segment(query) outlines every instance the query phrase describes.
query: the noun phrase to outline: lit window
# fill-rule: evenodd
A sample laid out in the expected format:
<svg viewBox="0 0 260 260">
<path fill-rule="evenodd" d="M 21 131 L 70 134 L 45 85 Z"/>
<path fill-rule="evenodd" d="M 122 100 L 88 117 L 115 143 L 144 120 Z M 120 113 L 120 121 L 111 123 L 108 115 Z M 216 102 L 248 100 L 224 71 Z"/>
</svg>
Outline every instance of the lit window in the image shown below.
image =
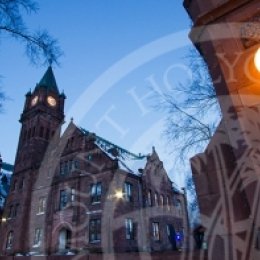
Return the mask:
<svg viewBox="0 0 260 260">
<path fill-rule="evenodd" d="M 101 240 L 101 220 L 99 219 L 92 219 L 91 221 L 90 219 L 89 228 L 89 238 L 90 242 L 100 242 Z"/>
<path fill-rule="evenodd" d="M 147 195 L 147 202 L 148 206 L 152 206 L 151 193 L 151 191 L 149 191 Z"/>
<path fill-rule="evenodd" d="M 158 206 L 158 194 L 156 192 L 154 195 L 155 202 L 155 206 Z"/>
<path fill-rule="evenodd" d="M 92 154 L 88 154 L 86 157 L 86 158 L 88 161 L 92 161 L 93 157 L 93 155 Z"/>
<path fill-rule="evenodd" d="M 41 244 L 42 236 L 42 230 L 41 228 L 37 228 L 35 229 L 34 240 L 34 244 L 33 242 L 34 246 L 39 246 Z"/>
<path fill-rule="evenodd" d="M 133 240 L 134 238 L 134 227 L 133 220 L 131 219 L 126 219 L 125 222 L 126 238 L 128 240 Z"/>
<path fill-rule="evenodd" d="M 131 201 L 133 200 L 132 193 L 133 185 L 127 182 L 125 182 L 124 187 L 124 197 L 126 201 Z"/>
<path fill-rule="evenodd" d="M 46 198 L 43 197 L 39 199 L 38 209 L 37 214 L 41 214 L 45 212 L 46 204 Z"/>
<path fill-rule="evenodd" d="M 13 231 L 10 231 L 7 236 L 6 248 L 9 249 L 11 249 L 13 245 L 13 237 L 14 239 Z"/>
<path fill-rule="evenodd" d="M 155 241 L 159 241 L 160 240 L 159 227 L 159 223 L 157 222 L 153 222 L 152 225 L 152 232 L 153 238 Z"/>
<path fill-rule="evenodd" d="M 68 198 L 67 191 L 65 190 L 61 190 L 60 193 L 60 204 L 59 202 L 60 210 L 61 210 L 65 208 L 68 202 Z"/>
<path fill-rule="evenodd" d="M 101 197 L 102 189 L 101 183 L 95 183 L 97 184 L 92 184 L 91 189 L 91 202 L 94 203 L 99 203 L 101 201 Z"/>
<path fill-rule="evenodd" d="M 73 187 L 71 190 L 71 202 L 74 202 L 76 198 L 76 191 Z"/>
</svg>

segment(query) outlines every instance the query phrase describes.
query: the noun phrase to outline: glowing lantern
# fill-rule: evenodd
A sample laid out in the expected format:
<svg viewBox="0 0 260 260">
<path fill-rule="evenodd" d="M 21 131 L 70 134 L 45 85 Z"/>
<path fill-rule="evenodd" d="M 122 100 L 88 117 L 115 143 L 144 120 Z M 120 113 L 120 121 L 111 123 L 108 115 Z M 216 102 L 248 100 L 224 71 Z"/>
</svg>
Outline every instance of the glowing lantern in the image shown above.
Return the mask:
<svg viewBox="0 0 260 260">
<path fill-rule="evenodd" d="M 259 47 L 255 55 L 254 60 L 255 65 L 256 69 L 260 72 L 260 49 Z"/>
</svg>

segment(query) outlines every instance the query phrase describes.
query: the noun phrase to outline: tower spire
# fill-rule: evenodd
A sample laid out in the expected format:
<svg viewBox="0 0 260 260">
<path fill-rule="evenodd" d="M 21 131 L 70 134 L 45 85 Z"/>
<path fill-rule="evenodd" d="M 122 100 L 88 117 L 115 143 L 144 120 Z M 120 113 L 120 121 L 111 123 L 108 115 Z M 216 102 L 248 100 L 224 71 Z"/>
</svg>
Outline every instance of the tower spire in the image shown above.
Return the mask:
<svg viewBox="0 0 260 260">
<path fill-rule="evenodd" d="M 51 62 L 47 70 L 38 84 L 37 83 L 36 89 L 41 87 L 47 89 L 49 91 L 55 92 L 55 93 L 59 94 L 59 90 L 57 86 L 56 80 L 52 69 Z"/>
</svg>

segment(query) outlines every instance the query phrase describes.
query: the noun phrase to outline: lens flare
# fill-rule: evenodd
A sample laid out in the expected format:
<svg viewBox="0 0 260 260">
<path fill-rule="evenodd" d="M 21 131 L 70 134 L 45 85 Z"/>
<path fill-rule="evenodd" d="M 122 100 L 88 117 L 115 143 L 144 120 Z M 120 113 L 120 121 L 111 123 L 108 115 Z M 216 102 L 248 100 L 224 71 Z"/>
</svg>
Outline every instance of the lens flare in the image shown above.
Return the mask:
<svg viewBox="0 0 260 260">
<path fill-rule="evenodd" d="M 255 65 L 257 70 L 258 70 L 259 73 L 260 71 L 260 49 L 259 47 L 255 55 L 254 60 Z"/>
</svg>

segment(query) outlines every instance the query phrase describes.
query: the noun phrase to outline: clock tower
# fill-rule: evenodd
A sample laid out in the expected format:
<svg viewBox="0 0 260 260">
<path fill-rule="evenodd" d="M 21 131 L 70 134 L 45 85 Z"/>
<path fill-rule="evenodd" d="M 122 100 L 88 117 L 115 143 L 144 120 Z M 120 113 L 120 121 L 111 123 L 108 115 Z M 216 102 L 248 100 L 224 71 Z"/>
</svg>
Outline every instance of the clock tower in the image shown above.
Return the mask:
<svg viewBox="0 0 260 260">
<path fill-rule="evenodd" d="M 32 221 L 30 212 L 34 206 L 33 199 L 35 195 L 34 190 L 41 166 L 44 161 L 44 157 L 50 143 L 55 148 L 55 142 L 59 143 L 61 128 L 64 121 L 64 107 L 65 95 L 59 92 L 53 72 L 52 68 L 50 65 L 40 81 L 36 86 L 34 90 L 27 93 L 23 111 L 20 118 L 21 128 L 14 169 L 10 191 L 6 203 L 4 211 L 4 215 L 7 220 L 6 224 L 1 227 L 0 235 L 5 238 L 0 243 L 0 252 L 2 250 L 8 254 L 14 254 L 18 252 L 29 252 L 30 248 L 30 237 L 32 236 L 30 228 L 30 221 Z M 48 172 L 44 172 L 47 178 Z"/>
<path fill-rule="evenodd" d="M 40 166 L 47 147 L 50 141 L 55 136 L 60 136 L 60 131 L 64 118 L 64 105 L 65 95 L 60 93 L 56 83 L 52 68 L 50 65 L 32 93 L 31 91 L 26 94 L 26 99 L 23 111 L 21 115 L 20 121 L 22 125 L 16 159 L 15 166 L 15 170 L 24 170 L 30 168 L 36 169 Z"/>
</svg>

